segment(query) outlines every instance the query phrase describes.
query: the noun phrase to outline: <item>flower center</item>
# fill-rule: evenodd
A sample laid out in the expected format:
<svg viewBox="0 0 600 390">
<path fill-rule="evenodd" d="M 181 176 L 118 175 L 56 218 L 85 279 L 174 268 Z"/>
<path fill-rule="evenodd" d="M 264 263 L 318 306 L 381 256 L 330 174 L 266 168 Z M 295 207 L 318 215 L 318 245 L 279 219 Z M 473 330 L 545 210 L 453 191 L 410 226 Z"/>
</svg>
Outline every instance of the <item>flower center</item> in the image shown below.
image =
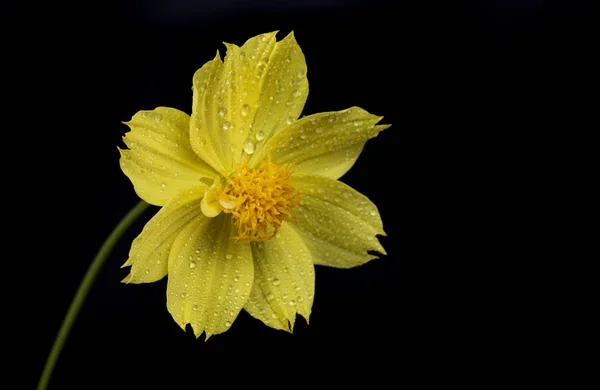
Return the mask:
<svg viewBox="0 0 600 390">
<path fill-rule="evenodd" d="M 235 163 L 234 172 L 230 174 L 224 187 L 217 190 L 218 194 L 212 196 L 217 196 L 223 212 L 230 213 L 238 229 L 237 239 L 245 239 L 249 241 L 262 241 L 274 237 L 284 219 L 294 219 L 293 209 L 299 206 L 300 194 L 295 192 L 290 180 L 292 165 L 279 166 L 270 161 L 265 161 L 256 169 L 250 168 L 245 160 L 240 164 Z"/>
</svg>

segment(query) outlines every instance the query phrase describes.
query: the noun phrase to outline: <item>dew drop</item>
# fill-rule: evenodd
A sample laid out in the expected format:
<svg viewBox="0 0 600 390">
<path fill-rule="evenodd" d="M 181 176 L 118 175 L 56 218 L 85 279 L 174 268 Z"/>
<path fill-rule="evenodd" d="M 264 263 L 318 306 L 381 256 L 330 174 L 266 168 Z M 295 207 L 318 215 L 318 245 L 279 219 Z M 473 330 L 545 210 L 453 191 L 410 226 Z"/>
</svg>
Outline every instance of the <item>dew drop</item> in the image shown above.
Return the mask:
<svg viewBox="0 0 600 390">
<path fill-rule="evenodd" d="M 266 298 L 267 298 L 268 301 L 272 301 L 275 298 L 274 295 L 275 294 L 269 293 Z"/>
<path fill-rule="evenodd" d="M 281 282 L 279 279 L 275 278 L 272 282 L 274 286 L 278 286 L 282 283 Z"/>
<path fill-rule="evenodd" d="M 239 281 L 239 277 L 237 276 L 235 276 L 234 279 L 234 281 L 237 281 L 235 282 Z"/>
<path fill-rule="evenodd" d="M 208 86 L 204 83 L 203 82 L 200 86 L 200 90 L 203 91 L 205 91 L 207 87 Z"/>
<path fill-rule="evenodd" d="M 198 309 L 198 305 L 194 305 L 193 308 L 194 311 L 197 311 Z"/>
<path fill-rule="evenodd" d="M 182 292 L 180 295 L 181 298 L 184 299 L 185 299 L 187 295 L 186 292 Z"/>
<path fill-rule="evenodd" d="M 257 133 L 256 136 L 257 141 L 259 141 L 259 142 L 264 139 L 264 133 L 261 131 Z"/>
<path fill-rule="evenodd" d="M 290 63 L 291 61 L 291 56 L 287 56 L 285 59 L 286 64 L 287 63 Z"/>
<path fill-rule="evenodd" d="M 244 59 L 246 56 L 245 52 L 241 51 L 243 52 L 240 52 L 240 58 Z"/>
<path fill-rule="evenodd" d="M 297 303 L 293 300 L 291 300 L 288 302 L 289 306 L 295 306 L 296 304 Z"/>
<path fill-rule="evenodd" d="M 227 253 L 225 257 L 229 260 L 233 258 L 233 255 L 229 253 Z"/>
<path fill-rule="evenodd" d="M 255 145 L 252 141 L 248 141 L 245 145 L 244 147 L 244 151 L 248 154 L 253 154 L 255 150 Z"/>
<path fill-rule="evenodd" d="M 226 121 L 227 122 L 224 122 L 222 126 L 224 130 L 225 130 L 229 129 L 231 125 L 230 122 Z"/>
<path fill-rule="evenodd" d="M 196 267 L 196 263 L 195 261 L 191 261 L 189 264 L 189 268 L 192 269 Z"/>
<path fill-rule="evenodd" d="M 228 329 L 232 324 L 230 323 L 232 322 L 227 321 L 226 320 L 225 325 Z"/>
<path fill-rule="evenodd" d="M 376 216 L 377 213 L 374 211 L 370 211 L 370 215 L 372 216 Z"/>
<path fill-rule="evenodd" d="M 287 122 L 287 124 L 291 124 L 296 120 L 292 117 L 288 117 Z"/>
<path fill-rule="evenodd" d="M 219 115 L 223 117 L 223 115 L 224 117 L 227 111 L 226 108 L 220 108 L 219 113 Z"/>
<path fill-rule="evenodd" d="M 155 116 L 155 119 L 157 122 L 162 120 L 162 116 L 158 114 Z"/>
<path fill-rule="evenodd" d="M 299 97 L 301 94 L 302 93 L 298 90 L 296 90 L 293 92 L 293 96 L 295 97 Z"/>
<path fill-rule="evenodd" d="M 250 108 L 248 104 L 244 104 L 241 109 L 241 112 L 242 116 L 247 116 L 249 112 Z"/>
</svg>

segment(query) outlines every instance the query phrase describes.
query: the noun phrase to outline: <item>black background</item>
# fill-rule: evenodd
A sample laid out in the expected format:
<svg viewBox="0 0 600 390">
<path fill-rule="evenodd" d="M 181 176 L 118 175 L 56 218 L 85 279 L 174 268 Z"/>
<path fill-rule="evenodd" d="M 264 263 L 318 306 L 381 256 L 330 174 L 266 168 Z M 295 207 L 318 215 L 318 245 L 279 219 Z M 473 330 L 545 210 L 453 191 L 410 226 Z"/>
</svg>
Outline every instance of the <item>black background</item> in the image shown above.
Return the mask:
<svg viewBox="0 0 600 390">
<path fill-rule="evenodd" d="M 138 201 L 132 187 L 119 168 L 117 147 L 128 128 L 121 123 L 138 111 L 167 106 L 191 112 L 191 75 L 228 42 L 239 44 L 259 33 L 278 30 L 280 39 L 293 30 L 307 60 L 310 91 L 304 114 L 344 109 L 356 105 L 385 118 L 393 126 L 369 142 L 355 166 L 342 180 L 367 196 L 379 207 L 388 236 L 381 240 L 389 255 L 352 270 L 317 268 L 315 301 L 310 326 L 299 318 L 293 335 L 270 329 L 242 312 L 229 331 L 206 342 L 180 330 L 166 310 L 166 279 L 149 285 L 124 285 L 119 282 L 128 272 L 121 269 L 131 242 L 155 211 L 147 212 L 117 246 L 95 284 L 72 331 L 54 373 L 50 388 L 192 388 L 248 386 L 285 387 L 301 384 L 345 386 L 360 383 L 373 387 L 394 386 L 409 383 L 476 383 L 481 375 L 488 382 L 506 381 L 514 366 L 496 358 L 508 345 L 520 318 L 497 314 L 505 310 L 495 294 L 485 295 L 504 257 L 502 244 L 484 245 L 495 234 L 487 224 L 504 205 L 488 197 L 504 190 L 488 179 L 498 174 L 499 165 L 512 163 L 519 149 L 503 149 L 504 142 L 517 143 L 529 134 L 555 126 L 563 114 L 555 108 L 557 97 L 577 96 L 572 87 L 586 88 L 585 72 L 593 67 L 598 12 L 586 3 L 563 4 L 541 0 L 438 2 L 345 1 L 265 2 L 180 0 L 159 2 L 2 3 L 4 87 L 5 181 L 6 215 L 16 217 L 9 234 L 6 277 L 11 289 L 7 299 L 21 310 L 6 311 L 7 321 L 27 330 L 13 355 L 12 364 L 24 367 L 17 388 L 33 388 L 70 301 L 93 256 L 119 219 Z M 491 153 L 502 160 L 489 161 Z"/>
</svg>

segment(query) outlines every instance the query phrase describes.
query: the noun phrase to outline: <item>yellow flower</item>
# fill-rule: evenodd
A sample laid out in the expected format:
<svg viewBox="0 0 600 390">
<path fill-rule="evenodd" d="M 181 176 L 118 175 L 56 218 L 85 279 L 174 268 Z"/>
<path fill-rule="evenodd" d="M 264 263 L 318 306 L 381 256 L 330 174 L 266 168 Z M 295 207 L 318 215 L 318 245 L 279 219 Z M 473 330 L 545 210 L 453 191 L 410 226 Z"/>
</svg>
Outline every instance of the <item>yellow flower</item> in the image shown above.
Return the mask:
<svg viewBox="0 0 600 390">
<path fill-rule="evenodd" d="M 127 124 L 131 130 L 123 139 L 129 149 L 121 150 L 120 166 L 133 184 L 138 195 L 147 202 L 162 207 L 133 242 L 125 266 L 131 266 L 130 273 L 123 281 L 129 283 L 155 282 L 168 274 L 167 306 L 174 319 L 184 329 L 190 323 L 197 338 L 205 331 L 207 337 L 227 331 L 242 309 L 271 327 L 291 331 L 297 312 L 308 321 L 314 297 L 314 264 L 348 269 L 378 257 L 367 251 L 385 252 L 375 235 L 385 235 L 377 208 L 368 198 L 337 180 L 353 165 L 368 140 L 390 125 L 376 125 L 382 119 L 357 107 L 298 118 L 309 94 L 304 56 L 292 33 L 277 43 L 274 32 L 250 38 L 241 48 L 228 43 L 224 62 L 218 54 L 194 74 L 192 115 L 167 107 L 137 112 Z"/>
</svg>

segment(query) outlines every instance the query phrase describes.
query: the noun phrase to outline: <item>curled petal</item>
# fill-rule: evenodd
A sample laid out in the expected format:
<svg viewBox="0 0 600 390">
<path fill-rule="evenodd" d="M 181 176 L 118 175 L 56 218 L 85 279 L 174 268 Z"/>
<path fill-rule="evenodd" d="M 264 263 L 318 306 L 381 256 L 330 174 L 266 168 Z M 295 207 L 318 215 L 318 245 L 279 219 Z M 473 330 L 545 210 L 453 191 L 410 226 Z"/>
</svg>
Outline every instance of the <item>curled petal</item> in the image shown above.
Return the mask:
<svg viewBox="0 0 600 390">
<path fill-rule="evenodd" d="M 262 242 L 252 243 L 252 250 L 254 259 L 255 275 L 254 286 L 245 308 L 251 315 L 272 328 L 290 331 L 294 326 L 296 313 L 302 315 L 308 322 L 311 311 L 314 295 L 315 274 L 310 252 L 300 237 L 288 223 L 284 222 L 281 226 L 278 233 L 273 239 Z"/>
<path fill-rule="evenodd" d="M 192 149 L 189 140 L 189 116 L 185 113 L 175 109 L 164 107 L 159 107 L 151 111 L 141 111 L 135 114 L 130 122 L 125 123 L 130 127 L 131 131 L 125 134 L 124 142 L 130 149 L 120 150 L 121 155 L 120 164 L 123 171 L 131 180 L 138 195 L 147 202 L 154 205 L 161 206 L 178 193 L 189 188 L 196 186 L 200 180 L 216 177 L 217 173 L 196 155 Z"/>
<path fill-rule="evenodd" d="M 383 118 L 370 114 L 357 106 L 342 111 L 322 113 L 308 116 L 300 119 L 278 133 L 256 154 L 251 158 L 251 164 L 255 164 L 271 156 L 273 162 L 280 165 L 294 162 L 294 172 L 322 175 L 335 179 L 340 177 L 352 167 L 362 150 L 367 140 L 377 136 L 379 132 L 389 127 L 389 125 L 375 125 Z"/>
<path fill-rule="evenodd" d="M 168 261 L 171 248 L 178 234 L 192 221 L 201 214 L 200 203 L 206 187 L 198 186 L 180 193 L 162 207 L 158 212 L 144 227 L 141 233 L 132 243 L 128 259 L 122 267 L 131 266 L 130 272 L 123 282 L 128 283 L 150 283 L 162 278 L 168 273 Z"/>
<path fill-rule="evenodd" d="M 373 251 L 387 254 L 375 235 L 385 235 L 380 215 L 375 205 L 365 196 L 348 186 L 336 180 L 321 176 L 299 174 L 294 176 L 294 187 L 303 194 L 300 207 L 296 211 L 296 222 L 291 224 L 294 229 L 303 239 L 311 253 L 315 264 L 343 268 L 349 268 L 363 264 L 378 256 L 367 253 Z"/>
<path fill-rule="evenodd" d="M 251 250 L 248 244 L 234 239 L 234 228 L 229 217 L 222 214 L 214 219 L 201 215 L 179 233 L 171 251 L 169 261 L 171 265 L 169 272 L 167 294 L 167 307 L 174 319 L 185 331 L 186 324 L 190 323 L 197 338 L 205 331 L 207 340 L 211 335 L 222 333 L 228 330 L 245 304 L 252 288 L 254 273 Z"/>
</svg>

